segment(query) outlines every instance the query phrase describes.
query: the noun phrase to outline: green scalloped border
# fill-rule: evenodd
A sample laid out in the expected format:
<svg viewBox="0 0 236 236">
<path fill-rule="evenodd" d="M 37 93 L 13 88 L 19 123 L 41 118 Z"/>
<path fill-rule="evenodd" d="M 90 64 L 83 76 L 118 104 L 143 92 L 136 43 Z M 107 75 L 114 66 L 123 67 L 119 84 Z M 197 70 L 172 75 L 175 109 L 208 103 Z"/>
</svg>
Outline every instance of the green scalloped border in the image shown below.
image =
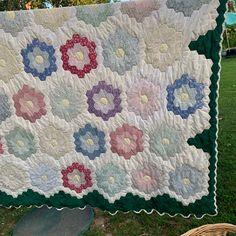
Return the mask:
<svg viewBox="0 0 236 236">
<path fill-rule="evenodd" d="M 210 91 L 210 114 L 211 118 L 210 121 L 211 127 L 203 132 L 188 140 L 189 145 L 193 145 L 204 150 L 211 155 L 210 161 L 209 188 L 209 194 L 201 199 L 187 206 L 183 206 L 182 203 L 178 202 L 173 198 L 171 198 L 167 195 L 158 196 L 147 201 L 143 198 L 135 196 L 130 193 L 111 204 L 100 194 L 96 190 L 83 197 L 83 199 L 78 199 L 67 194 L 61 191 L 50 198 L 47 198 L 37 193 L 30 190 L 15 198 L 0 191 L 0 201 L 1 205 L 7 207 L 32 206 L 39 206 L 46 205 L 58 208 L 62 208 L 66 207 L 73 208 L 77 207 L 82 208 L 87 205 L 89 205 L 114 213 L 118 211 L 124 211 L 122 212 L 133 211 L 137 212 L 144 210 L 147 212 L 151 212 L 155 210 L 160 214 L 166 213 L 172 216 L 180 214 L 186 217 L 193 215 L 197 217 L 201 217 L 206 214 L 213 215 L 217 214 L 216 199 L 216 178 L 217 150 L 217 142 L 218 122 L 217 118 L 218 110 L 218 87 L 221 56 L 220 56 L 222 36 L 223 31 L 224 15 L 226 11 L 226 4 L 227 0 L 220 0 L 220 5 L 217 10 L 219 14 L 216 20 L 217 26 L 214 30 L 208 31 L 206 35 L 199 37 L 197 41 L 192 41 L 189 46 L 190 50 L 195 50 L 200 54 L 204 55 L 209 59 L 213 61 Z"/>
</svg>

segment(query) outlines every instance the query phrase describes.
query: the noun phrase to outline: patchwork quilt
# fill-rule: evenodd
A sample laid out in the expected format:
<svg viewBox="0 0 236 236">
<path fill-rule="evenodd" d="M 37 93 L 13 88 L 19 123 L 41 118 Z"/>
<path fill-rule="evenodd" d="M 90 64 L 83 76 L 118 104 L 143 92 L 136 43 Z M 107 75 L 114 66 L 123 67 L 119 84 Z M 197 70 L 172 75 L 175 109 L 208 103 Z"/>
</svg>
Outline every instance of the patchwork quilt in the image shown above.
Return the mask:
<svg viewBox="0 0 236 236">
<path fill-rule="evenodd" d="M 39 206 L 46 205 L 56 207 L 82 208 L 89 205 L 114 213 L 118 211 L 157 211 L 161 214 L 166 213 L 170 215 L 181 214 L 186 217 L 192 214 L 198 217 L 208 214 L 213 215 L 217 213 L 216 205 L 217 119 L 217 104 L 221 40 L 226 0 L 139 0 L 130 2 L 27 11 L 0 12 L 0 205 L 8 207 L 13 206 Z"/>
</svg>

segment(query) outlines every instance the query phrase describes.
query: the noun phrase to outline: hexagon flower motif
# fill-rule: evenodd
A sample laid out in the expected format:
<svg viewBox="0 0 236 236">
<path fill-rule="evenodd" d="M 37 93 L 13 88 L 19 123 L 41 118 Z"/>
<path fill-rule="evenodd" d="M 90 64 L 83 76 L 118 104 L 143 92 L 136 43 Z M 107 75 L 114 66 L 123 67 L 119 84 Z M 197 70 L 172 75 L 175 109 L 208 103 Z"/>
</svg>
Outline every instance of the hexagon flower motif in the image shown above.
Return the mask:
<svg viewBox="0 0 236 236">
<path fill-rule="evenodd" d="M 62 178 L 63 182 L 63 186 L 70 189 L 71 190 L 75 191 L 76 193 L 80 193 L 84 190 L 90 187 L 92 187 L 93 183 L 92 182 L 91 171 L 88 169 L 83 165 L 79 163 L 73 163 L 73 164 L 62 170 L 61 172 L 63 176 Z"/>
<path fill-rule="evenodd" d="M 94 113 L 96 116 L 101 117 L 101 118 L 106 121 L 110 119 L 109 118 L 113 117 L 118 113 L 120 113 L 122 109 L 121 104 L 121 100 L 120 96 L 121 92 L 119 88 L 113 88 L 113 86 L 109 84 L 108 83 L 107 85 L 105 81 L 100 81 L 97 86 L 93 86 L 92 90 L 88 90 L 86 93 L 88 106 L 88 110 L 90 113 Z"/>
<path fill-rule="evenodd" d="M 28 120 L 33 123 L 38 119 L 40 119 L 44 114 L 45 116 L 47 112 L 46 110 L 46 106 L 44 100 L 44 96 L 41 92 L 36 90 L 32 88 L 27 85 L 23 85 L 22 89 L 19 90 L 13 97 L 14 104 L 16 111 L 16 115 L 20 117 L 22 117 L 26 120 Z"/>
<path fill-rule="evenodd" d="M 139 0 L 137 1 L 129 2 L 125 2 L 121 4 L 121 11 L 123 14 L 127 14 L 130 18 L 135 18 L 137 22 L 142 22 L 146 16 L 147 17 L 150 16 L 153 11 L 158 10 L 160 5 L 159 1 L 155 0 L 149 0 L 141 1 L 143 0 Z"/>
<path fill-rule="evenodd" d="M 100 156 L 101 154 L 106 152 L 105 141 L 105 134 L 104 132 L 92 127 L 91 124 L 86 124 L 84 128 L 80 128 L 78 132 L 74 133 L 74 135 L 76 148 L 75 148 L 77 152 L 81 152 L 84 155 L 89 157 L 89 159 L 94 160 L 95 158 Z"/>
<path fill-rule="evenodd" d="M 56 87 L 49 95 L 50 99 L 50 103 L 52 108 L 52 113 L 60 118 L 65 120 L 68 122 L 72 121 L 75 117 L 76 118 L 81 111 L 81 102 L 80 95 L 73 87 L 69 85 L 69 86 L 61 84 L 61 85 Z"/>
<path fill-rule="evenodd" d="M 30 177 L 31 181 L 31 185 L 36 187 L 42 191 L 44 192 L 48 192 L 59 185 L 59 174 L 60 172 L 54 168 L 49 166 L 49 165 L 44 163 L 40 163 L 40 164 L 33 167 L 29 170 Z"/>
<path fill-rule="evenodd" d="M 188 119 L 189 115 L 194 114 L 197 110 L 202 108 L 204 104 L 203 102 L 204 94 L 204 86 L 202 83 L 198 83 L 187 74 L 183 74 L 180 79 L 176 80 L 173 84 L 168 86 L 167 89 L 168 94 L 167 96 L 167 100 L 168 102 L 167 107 L 168 111 L 172 111 L 175 115 L 179 115 L 184 119 Z"/>
<path fill-rule="evenodd" d="M 183 136 L 181 131 L 177 129 L 166 124 L 161 124 L 159 127 L 150 132 L 149 136 L 150 140 L 149 139 L 150 148 L 149 146 L 150 151 L 161 157 L 165 159 L 168 159 L 169 157 L 173 157 L 178 153 L 180 153 L 183 149 L 183 145 L 186 141 Z"/>
<path fill-rule="evenodd" d="M 196 194 L 202 192 L 203 188 L 203 181 L 204 181 L 202 177 L 203 173 L 195 168 L 185 164 L 181 165 L 183 166 L 178 166 L 175 170 L 169 173 L 169 178 L 170 176 L 169 183 L 169 189 L 185 199 L 187 199 L 193 196 L 195 198 Z"/>
<path fill-rule="evenodd" d="M 56 159 L 58 159 L 68 153 L 72 150 L 72 148 L 70 140 L 70 134 L 60 129 L 56 129 L 56 128 L 52 126 L 48 126 L 41 130 L 39 136 L 39 140 L 40 148 L 43 153 L 46 153 Z"/>
<path fill-rule="evenodd" d="M 21 54 L 23 58 L 24 68 L 25 72 L 27 73 L 31 73 L 34 77 L 38 77 L 41 81 L 45 81 L 48 76 L 52 76 L 50 75 L 57 70 L 55 51 L 54 47 L 50 45 L 48 45 L 44 42 L 42 42 L 35 38 L 29 45 L 28 43 L 26 48 L 21 50 Z"/>
<path fill-rule="evenodd" d="M 28 18 L 26 14 L 22 14 L 22 11 L 8 11 L 0 14 L 0 29 L 3 29 L 6 33 L 10 33 L 11 35 L 15 37 L 17 36 L 19 32 L 23 31 L 24 27 L 28 26 L 29 22 Z"/>
<path fill-rule="evenodd" d="M 2 161 L 0 164 L 0 185 L 2 191 L 2 189 L 6 189 L 6 190 L 11 192 L 9 193 L 15 197 L 16 197 L 24 191 L 26 186 L 28 182 L 28 175 L 26 169 L 18 164 L 18 162 L 16 162 L 16 163 L 11 160 L 12 161 L 7 160 L 9 161 Z"/>
<path fill-rule="evenodd" d="M 8 96 L 3 93 L 0 93 L 0 126 L 1 124 L 1 123 L 11 116 L 10 107 Z"/>
<path fill-rule="evenodd" d="M 99 169 L 96 172 L 96 176 L 97 186 L 101 189 L 111 197 L 127 189 L 128 185 L 128 177 L 126 171 L 121 168 L 111 163 L 110 163 L 103 166 Z"/>
<path fill-rule="evenodd" d="M 0 138 L 0 155 L 4 153 L 3 144 L 2 146 L 1 140 Z"/>
<path fill-rule="evenodd" d="M 83 37 L 78 34 L 74 34 L 72 38 L 73 39 L 67 40 L 66 44 L 60 47 L 60 50 L 62 54 L 61 58 L 63 62 L 63 66 L 64 70 L 67 70 L 76 75 L 80 78 L 84 78 L 85 74 L 90 73 L 91 70 L 97 68 L 97 60 L 96 45 L 93 41 L 89 41 L 89 39 L 85 37 Z"/>
<path fill-rule="evenodd" d="M 18 127 L 16 127 L 12 130 L 5 136 L 6 144 L 9 153 L 14 155 L 15 156 L 20 158 L 23 160 L 25 160 L 37 151 L 36 146 L 35 140 L 34 139 L 34 135 L 30 132 Z"/>
<path fill-rule="evenodd" d="M 145 60 L 147 64 L 151 64 L 155 68 L 159 69 L 160 71 L 164 71 L 177 60 L 181 58 L 183 46 L 182 33 L 175 30 L 174 26 L 169 26 L 166 24 L 154 24 L 150 23 L 146 28 L 145 32 L 144 39 L 146 45 L 145 52 L 146 55 Z"/>
<path fill-rule="evenodd" d="M 176 10 L 174 11 L 177 12 L 181 12 L 185 15 L 183 16 L 190 17 L 192 15 L 193 11 L 198 10 L 205 4 L 211 3 L 209 2 L 212 0 L 197 0 L 199 1 L 191 0 L 187 0 L 189 1 L 183 0 L 167 0 L 166 4 L 168 8 Z"/>
<path fill-rule="evenodd" d="M 106 21 L 108 17 L 113 15 L 114 11 L 113 6 L 112 4 L 96 4 L 94 5 L 82 6 L 78 6 L 76 15 L 78 20 L 83 21 L 87 24 L 90 24 L 94 26 L 94 27 L 98 27 L 102 21 L 103 22 Z"/>
<path fill-rule="evenodd" d="M 36 9 L 38 10 L 33 12 L 34 18 L 34 22 L 38 25 L 42 25 L 43 27 L 44 28 L 49 29 L 54 32 L 55 32 L 61 27 L 62 27 L 65 22 L 69 20 L 72 14 L 70 8 L 54 8 L 50 9 Z"/>
<path fill-rule="evenodd" d="M 127 94 L 128 110 L 135 113 L 135 114 L 140 116 L 144 119 L 148 119 L 148 117 L 153 115 L 155 111 L 158 111 L 160 107 L 159 99 L 160 95 L 160 87 L 156 86 L 152 83 L 142 79 L 138 82 L 134 84 L 128 89 Z"/>
<path fill-rule="evenodd" d="M 119 156 L 123 156 L 125 159 L 129 159 L 133 156 L 137 154 L 138 152 L 142 152 L 144 150 L 143 145 L 143 132 L 137 128 L 133 126 L 129 126 L 128 124 L 123 124 L 122 127 L 119 127 L 114 131 L 110 133 L 110 139 L 111 149 L 113 153 L 117 153 Z"/>
<path fill-rule="evenodd" d="M 0 80 L 4 81 L 6 83 L 10 81 L 14 76 L 18 74 L 22 71 L 21 60 L 21 56 L 15 48 L 10 44 L 10 46 L 7 42 L 3 42 L 9 39 L 5 37 L 5 39 L 4 40 L 1 36 L 0 55 Z"/>
<path fill-rule="evenodd" d="M 163 175 L 163 171 L 161 168 L 161 166 L 158 166 L 158 167 L 150 163 L 143 163 L 141 168 L 137 168 L 137 169 L 132 171 L 132 179 L 133 187 L 137 189 L 141 192 L 143 192 L 147 194 L 149 194 L 163 187 L 163 179 L 164 181 Z"/>
<path fill-rule="evenodd" d="M 110 68 L 113 72 L 117 72 L 120 75 L 124 75 L 126 71 L 130 71 L 134 65 L 135 67 L 139 62 L 139 40 L 125 31 L 121 29 L 117 29 L 115 33 L 109 36 L 108 39 L 102 41 L 104 64 L 104 66 Z"/>
</svg>

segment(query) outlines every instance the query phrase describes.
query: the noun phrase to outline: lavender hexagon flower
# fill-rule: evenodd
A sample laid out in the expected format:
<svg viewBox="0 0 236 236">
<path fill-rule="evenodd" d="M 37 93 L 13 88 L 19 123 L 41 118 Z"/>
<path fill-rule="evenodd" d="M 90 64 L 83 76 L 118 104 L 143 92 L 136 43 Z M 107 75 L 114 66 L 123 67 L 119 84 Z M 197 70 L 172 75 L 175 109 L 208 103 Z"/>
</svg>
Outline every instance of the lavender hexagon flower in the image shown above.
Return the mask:
<svg viewBox="0 0 236 236">
<path fill-rule="evenodd" d="M 120 113 L 122 109 L 121 104 L 121 100 L 120 96 L 121 92 L 119 88 L 113 88 L 113 86 L 109 84 L 108 83 L 107 85 L 105 81 L 100 81 L 99 83 L 90 90 L 87 91 L 86 96 L 87 96 L 88 110 L 90 113 L 94 113 L 96 116 L 101 117 L 101 118 L 106 121 L 110 119 L 109 118 L 113 117 L 118 113 Z"/>
<path fill-rule="evenodd" d="M 50 45 L 48 45 L 44 42 L 41 42 L 37 39 L 33 39 L 33 41 L 29 44 L 28 44 L 26 48 L 21 50 L 21 54 L 23 58 L 24 68 L 26 73 L 30 73 L 35 77 L 37 77 L 42 81 L 46 80 L 46 77 L 51 75 L 51 74 L 57 70 L 56 60 L 54 47 Z"/>
<path fill-rule="evenodd" d="M 180 79 L 176 80 L 173 84 L 167 86 L 167 93 L 168 91 L 167 100 L 168 102 L 167 107 L 168 111 L 172 111 L 175 115 L 179 115 L 184 119 L 188 119 L 189 115 L 194 114 L 197 110 L 202 108 L 204 104 L 203 102 L 204 94 L 204 86 L 202 83 L 198 83 L 187 74 L 183 74 Z"/>
</svg>

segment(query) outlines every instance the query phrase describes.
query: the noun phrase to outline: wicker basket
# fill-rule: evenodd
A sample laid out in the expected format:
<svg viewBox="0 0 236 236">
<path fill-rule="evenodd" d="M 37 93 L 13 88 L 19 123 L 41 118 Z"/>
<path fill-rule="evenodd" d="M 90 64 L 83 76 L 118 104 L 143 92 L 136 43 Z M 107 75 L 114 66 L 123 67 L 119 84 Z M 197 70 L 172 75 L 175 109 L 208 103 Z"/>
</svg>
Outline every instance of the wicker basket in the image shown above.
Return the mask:
<svg viewBox="0 0 236 236">
<path fill-rule="evenodd" d="M 183 236 L 226 236 L 228 232 L 229 233 L 236 233 L 236 226 L 234 225 L 222 223 L 220 224 L 212 224 L 204 225 L 202 226 L 191 230 L 182 235 Z"/>
</svg>

